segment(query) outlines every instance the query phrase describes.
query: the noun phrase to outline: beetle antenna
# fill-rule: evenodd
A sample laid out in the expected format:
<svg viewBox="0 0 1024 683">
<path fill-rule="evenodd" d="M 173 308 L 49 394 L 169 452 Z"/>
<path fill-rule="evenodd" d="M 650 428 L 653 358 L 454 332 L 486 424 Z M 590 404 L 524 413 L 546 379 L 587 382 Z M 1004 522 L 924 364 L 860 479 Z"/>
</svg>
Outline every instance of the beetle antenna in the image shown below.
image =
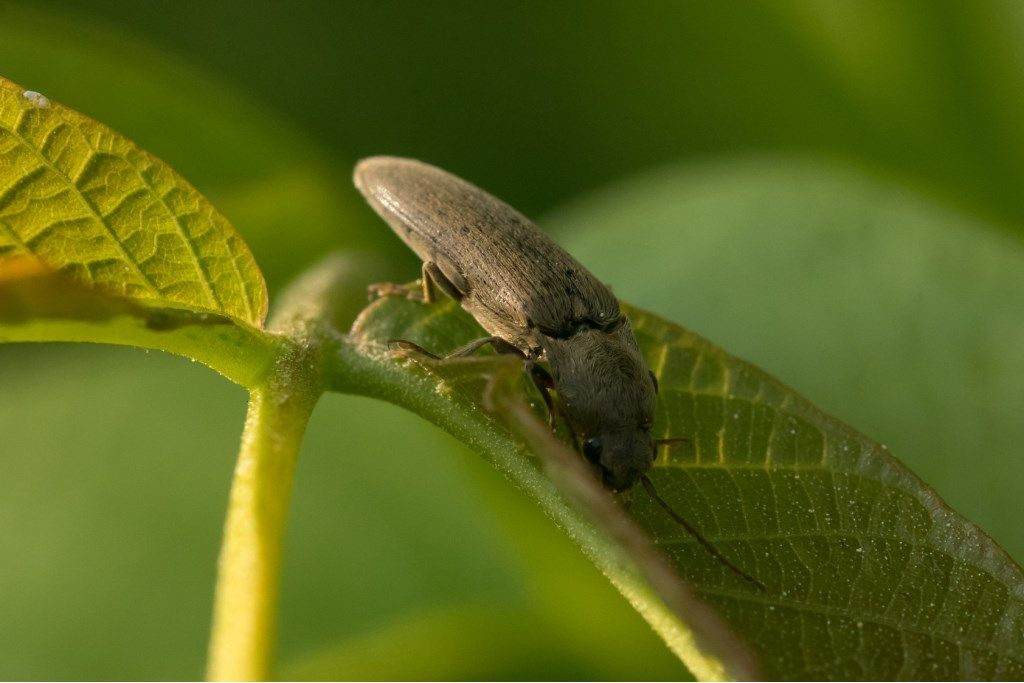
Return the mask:
<svg viewBox="0 0 1024 683">
<path fill-rule="evenodd" d="M 655 501 L 663 508 L 670 517 L 682 527 L 711 555 L 717 559 L 735 574 L 758 588 L 761 592 L 766 592 L 766 587 L 759 581 L 741 569 L 727 558 L 693 526 L 673 509 L 658 493 L 651 480 L 646 474 L 640 478 L 644 488 L 651 497 Z"/>
<path fill-rule="evenodd" d="M 683 437 L 667 437 L 665 438 L 654 439 L 654 443 L 656 447 L 665 445 L 670 446 L 675 444 L 686 443 L 690 443 L 690 439 Z"/>
</svg>

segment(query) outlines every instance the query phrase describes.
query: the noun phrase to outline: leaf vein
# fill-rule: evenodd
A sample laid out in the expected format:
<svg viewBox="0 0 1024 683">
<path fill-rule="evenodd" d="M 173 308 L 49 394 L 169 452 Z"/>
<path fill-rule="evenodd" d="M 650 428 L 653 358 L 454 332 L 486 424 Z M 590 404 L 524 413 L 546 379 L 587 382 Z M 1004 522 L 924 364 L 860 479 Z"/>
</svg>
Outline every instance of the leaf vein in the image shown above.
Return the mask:
<svg viewBox="0 0 1024 683">
<path fill-rule="evenodd" d="M 148 275 L 141 270 L 127 251 L 124 245 L 118 238 L 112 227 L 107 223 L 94 205 L 83 193 L 79 192 L 73 194 L 94 218 L 114 244 L 131 270 L 154 295 L 160 294 L 160 290 Z M 29 150 L 53 173 L 71 185 L 77 188 L 77 184 L 65 173 L 59 169 L 36 149 L 22 136 L 17 131 L 15 133 L 22 145 Z"/>
<path fill-rule="evenodd" d="M 1013 657 L 996 650 L 992 644 L 972 638 L 958 638 L 950 634 L 930 632 L 918 626 L 911 626 L 892 618 L 873 613 L 867 614 L 854 611 L 849 608 L 800 602 L 777 595 L 764 596 L 718 586 L 694 583 L 694 588 L 700 593 L 734 600 L 751 602 L 776 607 L 784 607 L 804 614 L 813 613 L 828 617 L 840 617 L 863 622 L 868 622 L 898 631 L 902 635 L 908 633 L 934 639 L 940 639 L 958 648 L 967 645 L 994 654 L 998 657 L 1024 664 L 1024 658 Z"/>
<path fill-rule="evenodd" d="M 217 310 L 226 310 L 213 288 L 210 275 L 202 263 L 195 245 L 188 235 L 181 221 L 161 194 L 135 163 L 125 157 L 125 162 L 132 168 L 138 178 L 152 194 L 170 217 L 179 236 L 186 245 L 193 266 L 197 273 L 211 307 Z M 247 303 L 247 319 L 251 319 L 251 310 L 248 303 L 248 297 L 244 297 Z M 241 283 L 241 276 L 238 272 L 239 279 Z"/>
</svg>

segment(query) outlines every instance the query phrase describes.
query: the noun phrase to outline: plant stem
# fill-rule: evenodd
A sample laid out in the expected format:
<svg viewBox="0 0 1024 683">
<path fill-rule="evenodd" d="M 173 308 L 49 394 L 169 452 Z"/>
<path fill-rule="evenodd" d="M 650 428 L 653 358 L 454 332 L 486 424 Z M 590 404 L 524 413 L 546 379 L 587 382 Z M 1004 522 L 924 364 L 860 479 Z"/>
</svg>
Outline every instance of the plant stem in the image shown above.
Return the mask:
<svg viewBox="0 0 1024 683">
<path fill-rule="evenodd" d="M 284 292 L 269 329 L 281 342 L 275 364 L 268 378 L 251 391 L 249 407 L 231 491 L 218 570 L 207 676 L 209 680 L 267 680 L 272 669 L 283 537 L 296 460 L 309 417 L 324 388 L 325 358 L 334 356 L 340 329 L 346 329 L 365 302 L 366 283 L 376 261 L 372 256 L 331 255 L 305 273 Z"/>
<path fill-rule="evenodd" d="M 269 677 L 275 638 L 282 542 L 295 465 L 305 428 L 320 392 L 290 383 L 277 372 L 269 383 L 252 391 L 239 455 L 234 474 L 219 563 L 207 676 L 211 680 L 265 680 Z"/>
</svg>

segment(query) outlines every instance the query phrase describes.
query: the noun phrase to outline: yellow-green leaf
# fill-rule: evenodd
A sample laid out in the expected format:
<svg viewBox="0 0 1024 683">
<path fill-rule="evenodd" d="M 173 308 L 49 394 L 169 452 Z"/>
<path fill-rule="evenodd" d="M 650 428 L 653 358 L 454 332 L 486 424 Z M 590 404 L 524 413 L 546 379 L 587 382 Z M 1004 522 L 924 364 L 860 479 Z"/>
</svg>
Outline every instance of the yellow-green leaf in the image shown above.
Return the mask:
<svg viewBox="0 0 1024 683">
<path fill-rule="evenodd" d="M 282 339 L 222 314 L 161 305 L 152 302 L 138 301 L 77 283 L 47 269 L 36 260 L 30 257 L 0 259 L 0 342 L 42 342 L 55 341 L 121 344 L 160 350 L 178 354 L 206 364 L 242 386 L 254 387 L 263 377 L 275 358 Z"/>
<path fill-rule="evenodd" d="M 0 256 L 29 255 L 74 281 L 134 300 L 219 313 L 260 327 L 267 309 L 266 287 L 250 251 L 229 223 L 199 192 L 159 160 L 105 126 L 0 77 Z"/>
</svg>

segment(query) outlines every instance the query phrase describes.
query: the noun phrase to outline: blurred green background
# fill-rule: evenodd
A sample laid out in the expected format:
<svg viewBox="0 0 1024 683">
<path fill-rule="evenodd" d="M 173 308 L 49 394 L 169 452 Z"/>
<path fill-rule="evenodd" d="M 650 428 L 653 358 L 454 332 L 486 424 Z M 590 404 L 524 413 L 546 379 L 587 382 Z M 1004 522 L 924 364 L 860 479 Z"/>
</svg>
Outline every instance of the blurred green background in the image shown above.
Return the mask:
<svg viewBox="0 0 1024 683">
<path fill-rule="evenodd" d="M 473 180 L 534 217 L 625 299 L 675 320 L 774 373 L 826 410 L 884 443 L 1018 559 L 1024 558 L 1024 533 L 1017 513 L 1024 438 L 1024 6 L 1013 0 L 760 0 L 622 3 L 334 2 L 0 1 L 0 74 L 101 120 L 165 159 L 221 206 L 252 247 L 274 293 L 306 265 L 334 247 L 384 252 L 393 264 L 379 279 L 416 277 L 416 262 L 358 199 L 348 177 L 354 160 L 378 152 L 422 158 Z M 539 511 L 470 452 L 416 417 L 367 400 L 329 395 L 317 409 L 300 463 L 286 550 L 280 642 L 281 673 L 285 676 L 347 678 L 678 678 L 686 674 L 642 621 Z M 127 349 L 58 346 L 0 347 L 0 678 L 194 678 L 202 674 L 220 526 L 245 403 L 244 392 L 200 366 L 173 357 Z"/>
</svg>

